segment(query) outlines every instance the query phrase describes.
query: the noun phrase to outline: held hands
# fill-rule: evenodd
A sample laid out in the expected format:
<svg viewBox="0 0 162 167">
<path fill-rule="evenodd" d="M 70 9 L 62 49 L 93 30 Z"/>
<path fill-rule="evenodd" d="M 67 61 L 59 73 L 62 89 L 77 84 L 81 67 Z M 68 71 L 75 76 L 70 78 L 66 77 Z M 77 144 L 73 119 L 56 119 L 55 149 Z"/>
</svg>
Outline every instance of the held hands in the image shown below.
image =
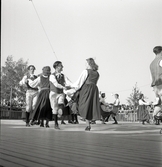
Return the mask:
<svg viewBox="0 0 162 167">
<path fill-rule="evenodd" d="M 65 85 L 64 90 L 68 90 L 72 88 L 70 86 L 66 86 Z"/>
<path fill-rule="evenodd" d="M 29 84 L 27 83 L 29 82 L 27 78 L 25 80 L 25 84 Z"/>
<path fill-rule="evenodd" d="M 73 96 L 74 93 L 76 92 L 75 89 L 72 88 L 67 90 L 64 89 L 64 93 L 70 97 Z"/>
</svg>

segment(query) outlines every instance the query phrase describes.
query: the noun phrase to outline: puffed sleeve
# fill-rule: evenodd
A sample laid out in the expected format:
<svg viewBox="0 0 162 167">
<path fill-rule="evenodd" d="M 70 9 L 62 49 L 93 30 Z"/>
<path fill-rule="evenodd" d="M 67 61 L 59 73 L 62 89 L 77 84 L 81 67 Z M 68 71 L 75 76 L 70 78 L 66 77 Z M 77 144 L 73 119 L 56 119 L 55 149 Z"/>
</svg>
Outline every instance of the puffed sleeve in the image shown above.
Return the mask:
<svg viewBox="0 0 162 167">
<path fill-rule="evenodd" d="M 27 84 L 25 83 L 27 79 L 27 78 L 26 74 L 19 83 L 19 85 L 22 85 L 20 86 Z"/>
<path fill-rule="evenodd" d="M 35 88 L 39 87 L 40 83 L 40 77 L 39 77 L 34 80 L 28 79 L 28 83 L 30 87 Z"/>
<path fill-rule="evenodd" d="M 81 74 L 76 82 L 72 84 L 72 87 L 74 87 L 76 91 L 80 89 L 84 83 L 88 76 L 88 71 L 86 70 L 84 70 Z"/>
</svg>

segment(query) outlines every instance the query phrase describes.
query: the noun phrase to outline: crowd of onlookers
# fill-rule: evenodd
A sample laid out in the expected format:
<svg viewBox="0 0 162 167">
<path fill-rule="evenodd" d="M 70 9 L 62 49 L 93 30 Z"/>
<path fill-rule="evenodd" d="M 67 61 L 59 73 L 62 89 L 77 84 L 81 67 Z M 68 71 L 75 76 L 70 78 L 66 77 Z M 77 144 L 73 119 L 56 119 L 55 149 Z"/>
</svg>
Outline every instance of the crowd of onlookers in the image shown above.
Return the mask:
<svg viewBox="0 0 162 167">
<path fill-rule="evenodd" d="M 15 109 L 22 110 L 20 109 L 25 108 L 26 104 L 25 101 L 21 100 L 17 101 L 16 100 L 12 100 L 12 104 L 10 106 L 10 101 L 3 99 L 5 100 L 1 101 L 1 106 L 2 108 L 6 108 L 10 109 L 10 108 L 14 110 Z M 137 111 L 135 110 L 134 109 L 134 106 L 126 105 L 127 104 L 123 104 L 119 105 L 119 113 L 127 113 L 125 114 L 130 113 L 134 113 L 134 110 L 135 112 Z M 152 113 L 154 109 L 155 108 L 151 105 L 149 106 L 147 106 L 147 108 L 150 114 L 151 113 Z"/>
</svg>

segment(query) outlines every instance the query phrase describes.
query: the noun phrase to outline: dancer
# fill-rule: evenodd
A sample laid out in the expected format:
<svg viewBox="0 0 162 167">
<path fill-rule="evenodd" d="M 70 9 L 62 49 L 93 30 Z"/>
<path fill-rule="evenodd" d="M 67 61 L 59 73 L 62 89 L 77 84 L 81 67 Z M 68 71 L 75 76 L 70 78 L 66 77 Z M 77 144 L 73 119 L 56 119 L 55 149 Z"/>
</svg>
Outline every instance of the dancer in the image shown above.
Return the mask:
<svg viewBox="0 0 162 167">
<path fill-rule="evenodd" d="M 148 124 L 149 122 L 150 117 L 146 107 L 152 103 L 150 102 L 146 102 L 144 99 L 144 95 L 142 94 L 140 94 L 139 99 L 139 104 L 138 109 L 139 115 L 138 113 L 139 117 L 140 118 L 136 118 L 140 121 L 142 121 L 143 126 L 144 125 L 146 121 Z"/>
<path fill-rule="evenodd" d="M 29 118 L 30 114 L 34 110 L 35 106 L 37 100 L 38 88 L 34 88 L 30 87 L 27 80 L 29 79 L 34 80 L 38 77 L 35 75 L 34 74 L 35 69 L 36 69 L 34 65 L 29 65 L 27 69 L 28 69 L 28 73 L 24 76 L 20 82 L 19 81 L 20 86 L 25 86 L 27 88 L 26 95 L 26 126 L 28 127 L 30 126 L 29 122 L 30 122 Z"/>
<path fill-rule="evenodd" d="M 155 125 L 160 125 L 160 119 L 158 119 L 159 115 L 161 114 L 162 116 L 161 112 L 162 114 L 162 108 L 161 101 L 160 97 L 156 97 L 156 101 L 153 103 L 151 104 L 154 105 L 153 118 L 154 122 L 155 120 Z"/>
<path fill-rule="evenodd" d="M 77 115 L 78 117 L 78 98 L 75 98 L 74 96 L 70 98 L 72 99 L 69 101 L 69 106 L 71 111 L 72 123 L 73 124 L 79 124 L 78 119 Z"/>
<path fill-rule="evenodd" d="M 86 70 L 84 70 L 81 74 L 79 78 L 73 85 L 74 88 L 75 86 L 75 91 L 79 90 L 79 96 L 78 107 L 79 113 L 82 118 L 86 119 L 86 126 L 85 130 L 88 131 L 90 131 L 91 127 L 90 125 L 90 121 L 95 120 L 100 120 L 101 117 L 100 112 L 99 93 L 97 85 L 96 85 L 99 78 L 98 67 L 93 58 L 88 58 L 90 59 L 86 59 Z"/>
<path fill-rule="evenodd" d="M 119 99 L 119 94 L 115 94 L 115 96 L 114 94 L 115 100 L 113 104 L 112 117 L 113 118 L 115 122 L 112 124 L 118 124 L 117 120 L 116 119 L 116 114 L 118 113 L 119 109 L 120 100 Z"/>
<path fill-rule="evenodd" d="M 156 98 L 157 97 L 159 96 L 162 102 L 162 46 L 157 46 L 153 48 L 153 52 L 154 52 L 156 56 L 153 61 L 152 61 L 150 65 L 150 69 L 152 80 L 151 86 L 153 87 L 155 94 Z"/>
<path fill-rule="evenodd" d="M 117 119 L 116 121 L 116 116 L 119 110 L 119 106 L 120 102 L 119 98 L 119 94 L 116 94 L 114 95 L 115 99 L 114 103 L 109 104 L 110 109 L 111 111 L 110 110 L 110 114 L 107 118 L 106 116 L 105 122 L 108 122 L 108 120 L 110 116 L 111 114 L 111 116 L 114 120 L 115 122 L 112 124 L 118 124 Z"/>
<path fill-rule="evenodd" d="M 105 93 L 101 93 L 100 98 L 101 112 L 102 120 L 102 124 L 106 124 L 105 121 L 107 118 L 107 123 L 108 121 L 107 117 L 108 118 L 109 118 L 111 114 L 110 110 L 111 111 L 112 111 L 112 107 L 105 101 L 106 96 Z"/>
<path fill-rule="evenodd" d="M 63 111 L 61 119 L 61 124 L 65 124 L 63 125 L 67 124 L 64 122 L 66 116 L 68 120 L 68 123 L 73 123 L 71 119 L 70 118 L 71 113 L 70 106 L 67 104 L 69 104 L 67 99 L 65 94 L 64 104 Z"/>
<path fill-rule="evenodd" d="M 63 69 L 63 66 L 61 61 L 57 61 L 53 64 L 53 69 L 54 67 L 55 71 L 52 75 L 51 73 L 49 80 L 50 80 L 50 93 L 49 98 L 50 96 L 50 102 L 52 109 L 52 110 L 54 117 L 55 125 L 55 129 L 60 129 L 58 123 L 58 113 L 61 117 L 63 109 L 65 105 L 64 106 L 65 97 L 64 90 L 70 89 L 71 88 L 70 85 L 71 83 L 69 79 L 62 73 Z"/>
<path fill-rule="evenodd" d="M 28 78 L 29 84 L 30 86 L 34 88 L 38 88 L 39 86 L 40 90 L 38 96 L 38 98 L 35 109 L 34 110 L 32 116 L 32 125 L 35 120 L 40 120 L 40 127 L 44 127 L 44 120 L 46 120 L 46 124 L 45 125 L 48 129 L 49 127 L 49 121 L 53 120 L 52 119 L 52 109 L 50 105 L 49 94 L 50 90 L 50 86 L 49 77 L 51 73 L 51 68 L 48 66 L 44 66 L 42 70 L 42 75 L 41 75 L 36 79 L 33 81 L 29 79 Z"/>
</svg>

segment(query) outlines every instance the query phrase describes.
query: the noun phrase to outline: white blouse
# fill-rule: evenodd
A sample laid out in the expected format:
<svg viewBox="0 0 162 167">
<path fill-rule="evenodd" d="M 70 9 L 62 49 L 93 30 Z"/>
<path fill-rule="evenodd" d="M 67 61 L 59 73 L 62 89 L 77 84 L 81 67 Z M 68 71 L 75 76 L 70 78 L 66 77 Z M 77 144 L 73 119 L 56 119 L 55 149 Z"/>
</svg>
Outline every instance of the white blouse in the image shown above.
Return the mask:
<svg viewBox="0 0 162 167">
<path fill-rule="evenodd" d="M 144 101 L 140 99 L 139 101 L 139 105 L 149 105 L 149 102 L 144 102 Z"/>
<path fill-rule="evenodd" d="M 118 99 L 117 98 L 114 102 L 114 106 L 118 106 L 120 104 L 120 100 Z"/>
<path fill-rule="evenodd" d="M 86 70 L 84 70 L 79 77 L 77 81 L 72 84 L 71 85 L 72 89 L 70 89 L 63 92 L 69 96 L 72 96 L 75 92 L 81 88 L 88 76 L 88 71 Z"/>
<path fill-rule="evenodd" d="M 40 76 L 38 77 L 34 80 L 33 81 L 30 79 L 28 79 L 29 83 L 28 81 L 29 86 L 34 87 L 32 88 L 37 88 L 38 87 L 39 88 L 41 80 L 40 81 Z M 49 76 L 45 76 L 43 75 L 44 78 L 47 78 Z"/>
<path fill-rule="evenodd" d="M 73 86 L 76 91 L 80 89 L 84 83 L 88 76 L 88 71 L 86 70 L 84 70 L 79 77 L 77 81 L 72 84 L 72 88 Z"/>
</svg>

